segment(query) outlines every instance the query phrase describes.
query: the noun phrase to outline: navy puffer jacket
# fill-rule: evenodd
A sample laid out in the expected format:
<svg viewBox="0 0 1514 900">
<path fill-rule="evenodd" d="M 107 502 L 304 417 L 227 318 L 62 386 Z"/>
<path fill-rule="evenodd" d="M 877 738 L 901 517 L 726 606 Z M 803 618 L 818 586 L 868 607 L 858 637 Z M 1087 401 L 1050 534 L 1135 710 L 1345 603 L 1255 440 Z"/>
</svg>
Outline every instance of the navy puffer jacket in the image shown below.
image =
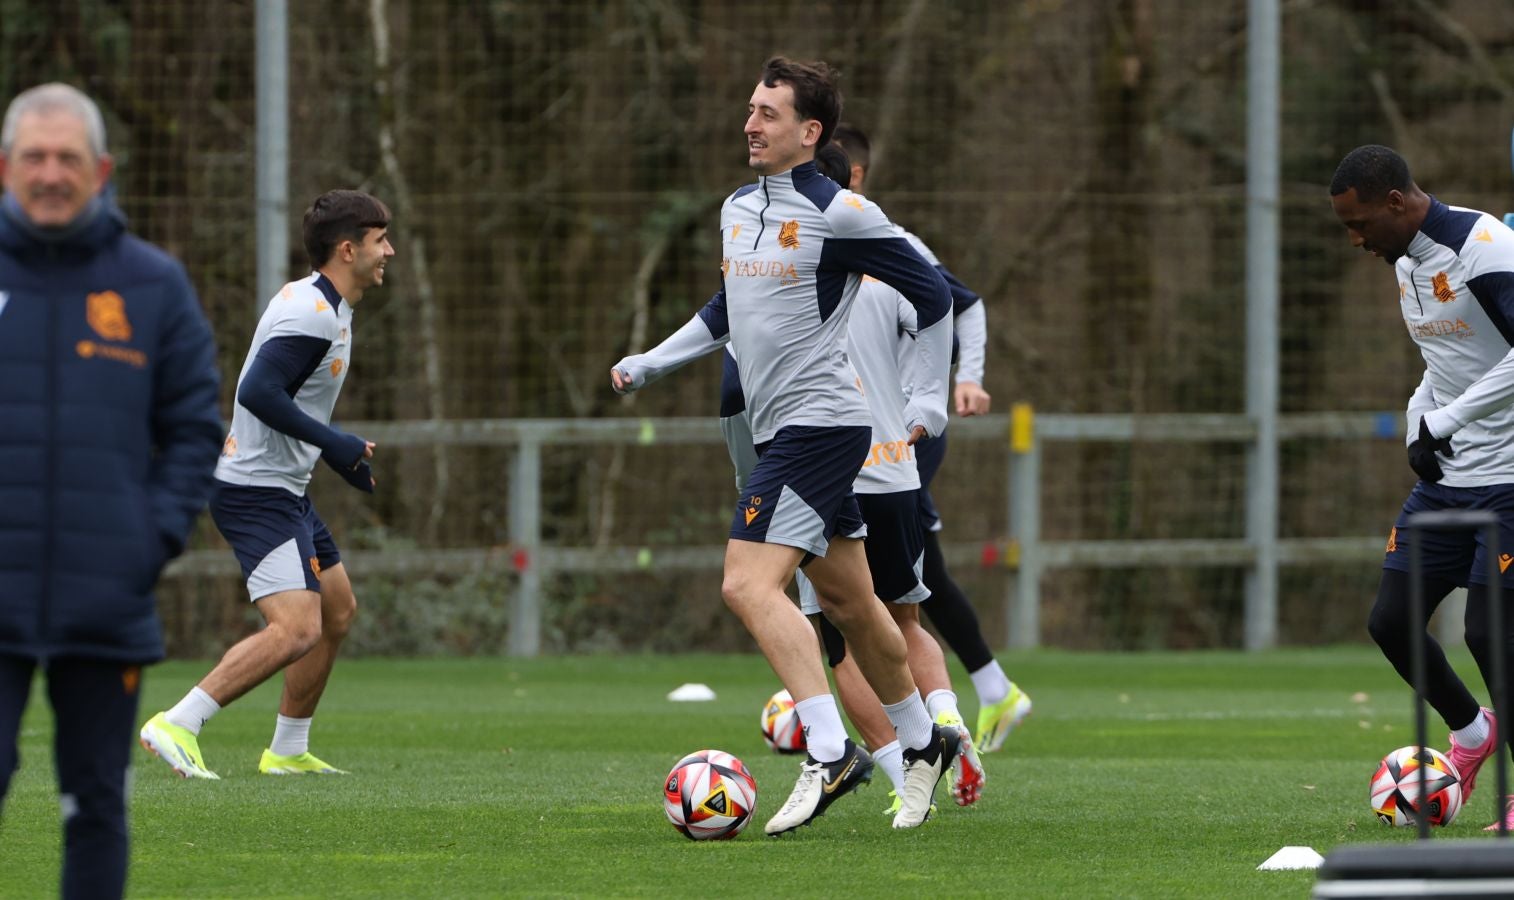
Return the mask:
<svg viewBox="0 0 1514 900">
<path fill-rule="evenodd" d="M 31 657 L 77 656 L 136 662 L 156 661 L 164 651 L 152 590 L 164 564 L 181 550 L 208 496 L 222 436 L 214 339 L 182 265 L 161 250 L 127 233 L 123 216 L 106 197 L 86 225 L 65 238 L 40 234 L 23 219 L 13 197 L 0 200 L 0 655 Z"/>
</svg>

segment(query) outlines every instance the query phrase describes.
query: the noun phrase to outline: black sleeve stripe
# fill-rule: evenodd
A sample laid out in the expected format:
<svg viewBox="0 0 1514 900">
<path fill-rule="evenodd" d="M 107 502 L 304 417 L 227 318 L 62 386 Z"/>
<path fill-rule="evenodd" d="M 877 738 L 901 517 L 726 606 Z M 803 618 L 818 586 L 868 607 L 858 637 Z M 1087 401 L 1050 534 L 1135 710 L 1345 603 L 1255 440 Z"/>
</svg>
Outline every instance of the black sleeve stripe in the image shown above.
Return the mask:
<svg viewBox="0 0 1514 900">
<path fill-rule="evenodd" d="M 332 345 L 330 341 L 319 337 L 304 335 L 292 335 L 272 338 L 264 342 L 257 354 L 257 358 L 273 366 L 284 378 L 283 390 L 291 399 L 319 366 Z"/>
<path fill-rule="evenodd" d="M 1467 285 L 1482 308 L 1507 343 L 1514 348 L 1514 272 L 1492 272 L 1468 280 Z"/>
</svg>

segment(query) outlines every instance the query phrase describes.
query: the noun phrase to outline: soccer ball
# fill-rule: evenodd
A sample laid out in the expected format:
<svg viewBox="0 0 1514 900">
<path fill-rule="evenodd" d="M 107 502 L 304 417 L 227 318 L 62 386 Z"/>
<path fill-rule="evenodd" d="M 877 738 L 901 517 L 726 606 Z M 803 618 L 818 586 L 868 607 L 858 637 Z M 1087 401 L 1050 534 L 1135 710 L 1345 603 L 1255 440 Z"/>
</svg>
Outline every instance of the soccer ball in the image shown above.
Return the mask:
<svg viewBox="0 0 1514 900">
<path fill-rule="evenodd" d="M 727 752 L 706 749 L 687 755 L 676 763 L 664 781 L 664 810 L 668 819 L 678 831 L 693 840 L 715 840 L 733 838 L 743 830 L 756 811 L 756 782 L 743 763 Z"/>
<path fill-rule="evenodd" d="M 787 690 L 780 690 L 769 699 L 762 710 L 760 725 L 764 740 L 769 747 L 779 753 L 800 753 L 806 751 L 806 743 L 802 727 L 791 696 Z"/>
<path fill-rule="evenodd" d="M 1450 825 L 1464 804 L 1460 776 L 1448 759 L 1436 750 L 1406 746 L 1393 751 L 1382 759 L 1371 781 L 1370 803 L 1378 818 L 1386 824 L 1401 827 L 1414 824 L 1419 810 L 1421 768 L 1424 767 L 1427 820 L 1433 826 Z"/>
</svg>

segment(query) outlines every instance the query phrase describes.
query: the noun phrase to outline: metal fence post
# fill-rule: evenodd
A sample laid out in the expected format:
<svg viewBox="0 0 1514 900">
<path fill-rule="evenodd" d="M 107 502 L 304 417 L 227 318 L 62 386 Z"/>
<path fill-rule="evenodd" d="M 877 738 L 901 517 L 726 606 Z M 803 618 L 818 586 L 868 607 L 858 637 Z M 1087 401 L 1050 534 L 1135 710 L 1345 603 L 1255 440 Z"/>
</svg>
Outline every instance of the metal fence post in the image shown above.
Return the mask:
<svg viewBox="0 0 1514 900">
<path fill-rule="evenodd" d="M 1017 649 L 1036 648 L 1040 643 L 1040 597 L 1039 584 L 1041 565 L 1039 542 L 1040 520 L 1040 468 L 1041 446 L 1035 432 L 1033 407 L 1020 402 L 1011 408 L 1009 434 L 1009 536 L 1008 561 L 1016 569 L 1009 583 L 1009 608 L 1005 617 L 1008 630 L 1007 645 Z"/>
<path fill-rule="evenodd" d="M 262 0 L 256 4 L 256 126 L 255 130 L 256 186 L 257 278 L 256 314 L 260 318 L 269 301 L 287 280 L 289 248 L 288 199 L 288 33 L 287 0 Z"/>
<path fill-rule="evenodd" d="M 511 621 L 508 648 L 510 656 L 533 657 L 540 653 L 542 622 L 542 606 L 540 596 L 542 568 L 540 556 L 541 524 L 541 444 L 536 436 L 523 436 L 512 466 L 509 505 L 510 538 L 515 554 L 518 577 L 511 603 Z"/>
</svg>

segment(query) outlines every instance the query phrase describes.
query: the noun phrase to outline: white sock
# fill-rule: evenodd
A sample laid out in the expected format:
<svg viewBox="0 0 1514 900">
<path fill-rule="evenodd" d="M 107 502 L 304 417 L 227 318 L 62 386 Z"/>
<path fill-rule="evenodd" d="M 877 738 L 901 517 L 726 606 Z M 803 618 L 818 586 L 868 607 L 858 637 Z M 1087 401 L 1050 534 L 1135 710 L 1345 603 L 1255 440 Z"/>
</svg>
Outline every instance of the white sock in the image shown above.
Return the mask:
<svg viewBox="0 0 1514 900">
<path fill-rule="evenodd" d="M 165 717 L 170 723 L 188 730 L 195 735 L 199 735 L 203 726 L 221 709 L 220 705 L 199 687 L 195 687 L 177 704 L 166 712 Z"/>
<path fill-rule="evenodd" d="M 846 732 L 841 720 L 834 697 L 829 692 L 804 699 L 795 703 L 795 711 L 802 725 L 809 755 L 818 762 L 829 763 L 840 759 L 845 752 Z"/>
<path fill-rule="evenodd" d="M 897 703 L 884 705 L 884 709 L 895 728 L 899 742 L 905 749 L 919 750 L 925 748 L 930 742 L 932 731 L 932 721 L 921 698 L 918 690 L 914 690 L 905 698 Z"/>
<path fill-rule="evenodd" d="M 897 740 L 885 745 L 872 753 L 874 764 L 888 776 L 896 793 L 903 790 L 904 775 L 902 757 L 902 748 Z"/>
<path fill-rule="evenodd" d="M 312 718 L 291 718 L 281 714 L 276 716 L 276 727 L 270 749 L 275 754 L 281 756 L 298 756 L 308 751 L 308 739 Z"/>
<path fill-rule="evenodd" d="M 1490 732 L 1485 714 L 1480 709 L 1471 724 L 1459 729 L 1454 730 L 1453 734 L 1459 746 L 1469 749 L 1480 747 L 1488 739 Z"/>
<path fill-rule="evenodd" d="M 993 660 L 988 664 L 969 674 L 977 693 L 980 706 L 989 706 L 1002 701 L 1009 695 L 1011 683 L 997 661 Z"/>
<path fill-rule="evenodd" d="M 960 720 L 961 716 L 957 709 L 958 699 L 953 691 L 945 689 L 939 689 L 929 693 L 925 699 L 927 712 L 933 721 L 937 721 L 944 710 Z"/>
</svg>

